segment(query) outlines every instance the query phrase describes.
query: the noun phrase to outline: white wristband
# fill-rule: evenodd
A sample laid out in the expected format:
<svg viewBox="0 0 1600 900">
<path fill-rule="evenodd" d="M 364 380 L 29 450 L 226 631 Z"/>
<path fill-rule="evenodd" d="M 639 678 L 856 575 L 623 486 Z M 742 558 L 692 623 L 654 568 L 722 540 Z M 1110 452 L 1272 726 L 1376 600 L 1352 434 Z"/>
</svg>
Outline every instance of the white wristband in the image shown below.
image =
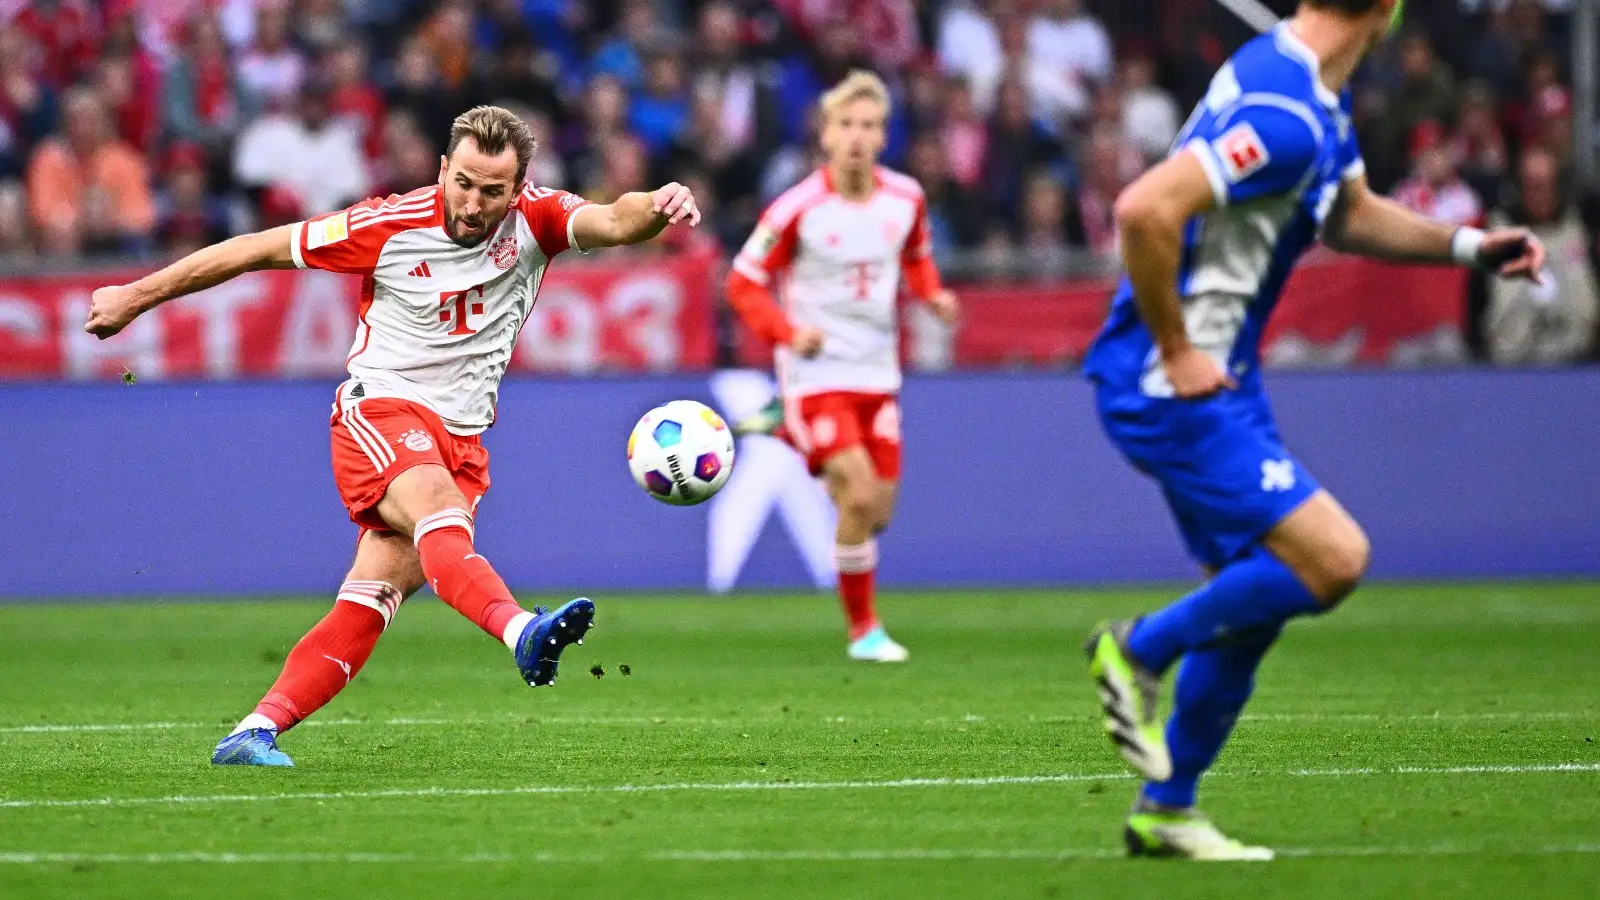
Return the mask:
<svg viewBox="0 0 1600 900">
<path fill-rule="evenodd" d="M 1480 252 L 1485 239 L 1485 232 L 1477 228 L 1464 226 L 1456 229 L 1452 236 L 1450 246 L 1450 256 L 1455 263 L 1465 266 L 1477 266 L 1480 262 Z"/>
</svg>

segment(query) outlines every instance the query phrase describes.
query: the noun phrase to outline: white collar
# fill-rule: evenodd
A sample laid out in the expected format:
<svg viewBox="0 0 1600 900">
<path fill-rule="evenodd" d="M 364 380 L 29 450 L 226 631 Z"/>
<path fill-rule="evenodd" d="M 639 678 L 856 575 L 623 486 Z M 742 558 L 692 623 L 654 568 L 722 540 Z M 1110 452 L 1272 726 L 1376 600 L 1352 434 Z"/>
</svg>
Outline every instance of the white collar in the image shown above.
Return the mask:
<svg viewBox="0 0 1600 900">
<path fill-rule="evenodd" d="M 1337 94 L 1328 88 L 1320 79 L 1320 62 L 1314 51 L 1301 40 L 1291 29 L 1288 22 L 1284 21 L 1274 27 L 1274 37 L 1278 47 L 1287 54 L 1296 58 L 1308 69 L 1314 89 L 1319 100 L 1330 109 L 1337 111 L 1340 107 L 1340 100 Z"/>
</svg>

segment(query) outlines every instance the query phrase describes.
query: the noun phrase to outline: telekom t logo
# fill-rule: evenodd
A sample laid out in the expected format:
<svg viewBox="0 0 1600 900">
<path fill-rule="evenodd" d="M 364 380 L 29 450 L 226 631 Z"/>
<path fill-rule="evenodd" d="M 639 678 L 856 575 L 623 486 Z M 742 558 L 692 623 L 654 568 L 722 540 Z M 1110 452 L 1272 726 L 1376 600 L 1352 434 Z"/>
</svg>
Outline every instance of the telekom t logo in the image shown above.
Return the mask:
<svg viewBox="0 0 1600 900">
<path fill-rule="evenodd" d="M 466 335 L 475 334 L 477 330 L 468 324 L 469 315 L 483 315 L 484 306 L 480 299 L 484 296 L 483 285 L 478 285 L 463 291 L 445 292 L 440 293 L 440 304 L 439 321 L 446 323 L 455 322 L 448 334 L 455 335 Z M 480 300 L 475 302 L 469 300 L 474 290 Z"/>
</svg>

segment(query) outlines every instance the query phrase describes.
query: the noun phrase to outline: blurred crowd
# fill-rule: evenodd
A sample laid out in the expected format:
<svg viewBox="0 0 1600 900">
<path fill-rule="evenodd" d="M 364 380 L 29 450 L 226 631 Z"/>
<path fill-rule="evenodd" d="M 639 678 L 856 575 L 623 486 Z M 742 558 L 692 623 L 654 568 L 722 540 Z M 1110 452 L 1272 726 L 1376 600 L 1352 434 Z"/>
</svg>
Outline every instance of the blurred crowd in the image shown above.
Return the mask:
<svg viewBox="0 0 1600 900">
<path fill-rule="evenodd" d="M 102 253 L 167 254 L 433 181 L 451 118 L 471 105 L 493 101 L 520 111 L 542 143 L 530 178 L 602 200 L 643 184 L 677 180 L 693 185 L 713 227 L 686 240 L 726 250 L 737 245 L 765 204 L 815 165 L 815 98 L 852 67 L 869 66 L 890 78 L 896 101 L 886 161 L 918 178 L 928 191 L 937 251 L 1046 271 L 1116 256 L 1111 204 L 1120 188 L 1163 154 L 1216 67 L 1250 31 L 1210 0 L 132 0 L 0 0 L 0 260 Z M 1540 226 L 1575 244 L 1585 265 L 1594 265 L 1596 211 L 1571 188 L 1573 133 L 1568 2 L 1561 0 L 1412 0 L 1407 30 L 1364 67 L 1355 88 L 1357 122 L 1373 186 L 1428 214 L 1460 222 L 1510 221 Z M 1267 4 L 1286 14 L 1293 0 Z"/>
</svg>

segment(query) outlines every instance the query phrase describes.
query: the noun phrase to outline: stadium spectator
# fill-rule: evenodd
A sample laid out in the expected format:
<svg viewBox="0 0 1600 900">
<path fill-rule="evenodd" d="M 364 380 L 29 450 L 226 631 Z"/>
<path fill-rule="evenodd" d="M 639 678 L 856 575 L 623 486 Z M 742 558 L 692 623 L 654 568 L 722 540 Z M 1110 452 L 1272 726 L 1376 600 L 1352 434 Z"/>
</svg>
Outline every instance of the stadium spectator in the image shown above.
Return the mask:
<svg viewBox="0 0 1600 900">
<path fill-rule="evenodd" d="M 460 110 L 455 104 L 456 96 L 446 90 L 435 67 L 433 58 L 425 41 L 419 37 L 412 37 L 401 45 L 395 62 L 393 84 L 385 97 L 388 109 L 405 111 L 438 154 L 442 153 L 451 123 Z"/>
<path fill-rule="evenodd" d="M 1111 40 L 1103 24 L 1086 10 L 1083 0 L 1043 0 L 1029 24 L 1027 38 L 1031 56 L 1045 65 L 1072 73 L 1075 80 L 1101 86 L 1109 83 L 1113 72 L 1113 54 Z"/>
<path fill-rule="evenodd" d="M 1506 174 L 1510 158 L 1503 130 L 1499 121 L 1493 90 L 1486 81 L 1472 81 L 1464 86 L 1452 150 L 1463 177 L 1479 196 L 1493 202 L 1499 199 L 1501 183 Z"/>
<path fill-rule="evenodd" d="M 589 61 L 588 71 L 591 78 L 597 75 L 607 75 L 615 78 L 631 91 L 637 91 L 645 85 L 645 52 L 647 48 L 660 42 L 665 36 L 656 16 L 655 3 L 651 0 L 625 0 L 615 32 L 600 44 Z"/>
<path fill-rule="evenodd" d="M 21 185 L 13 180 L 0 180 L 0 258 L 13 263 L 27 262 L 34 254 L 31 242 L 26 199 Z"/>
<path fill-rule="evenodd" d="M 696 31 L 694 85 L 696 91 L 716 91 L 719 107 L 717 113 L 723 138 L 733 149 L 741 152 L 770 147 L 777 138 L 775 112 L 769 79 L 754 66 L 742 58 L 741 23 L 737 9 L 727 0 L 712 0 L 701 8 Z"/>
<path fill-rule="evenodd" d="M 1391 187 L 1394 179 L 1403 175 L 1408 143 L 1418 126 L 1427 121 L 1453 123 L 1457 105 L 1454 80 L 1449 71 L 1437 57 L 1427 34 L 1411 30 L 1400 39 L 1398 50 L 1399 67 L 1397 84 L 1387 94 L 1387 103 L 1382 118 L 1375 123 L 1381 135 L 1378 150 L 1379 159 L 1376 165 L 1369 159 L 1369 168 L 1375 168 L 1383 180 L 1381 188 Z"/>
<path fill-rule="evenodd" d="M 185 254 L 228 237 L 227 212 L 223 202 L 209 194 L 206 153 L 198 144 L 179 142 L 168 149 L 163 170 L 163 187 L 157 199 L 157 239 L 162 251 L 174 255 Z"/>
<path fill-rule="evenodd" d="M 629 127 L 653 159 L 663 159 L 689 123 L 690 103 L 681 55 L 668 45 L 660 45 L 650 49 L 647 54 L 643 89 L 631 104 L 628 121 Z"/>
<path fill-rule="evenodd" d="M 580 194 L 596 203 L 608 203 L 630 190 L 636 185 L 646 183 L 649 173 L 649 161 L 646 151 L 638 139 L 627 133 L 608 136 L 600 146 L 600 165 L 594 181 L 586 185 Z"/>
<path fill-rule="evenodd" d="M 400 111 L 386 117 L 382 137 L 382 155 L 373 167 L 374 187 L 370 192 L 377 196 L 406 193 L 417 186 L 438 179 L 439 155 L 431 143 L 421 132 L 410 112 Z"/>
<path fill-rule="evenodd" d="M 359 136 L 350 123 L 332 118 L 329 84 L 320 80 L 310 83 L 293 106 L 294 112 L 273 112 L 253 122 L 240 136 L 234 156 L 234 176 L 241 185 L 250 188 L 276 187 L 292 195 L 305 215 L 315 215 L 345 206 L 366 196 L 371 183 Z"/>
<path fill-rule="evenodd" d="M 978 193 L 964 188 L 953 179 L 939 138 L 933 132 L 923 132 L 913 137 L 907 157 L 906 172 L 922 185 L 927 203 L 929 222 L 936 259 L 945 259 L 952 248 L 976 246 L 981 240 L 985 223 L 988 217 Z"/>
<path fill-rule="evenodd" d="M 99 11 L 83 0 L 29 0 L 11 23 L 42 53 L 42 75 L 48 83 L 59 89 L 75 84 L 93 68 L 100 46 Z"/>
<path fill-rule="evenodd" d="M 289 5 L 282 0 L 259 6 L 254 40 L 250 48 L 241 55 L 237 64 L 239 82 L 247 103 L 256 108 L 265 108 L 289 102 L 298 93 L 306 76 L 306 60 L 290 40 Z"/>
<path fill-rule="evenodd" d="M 1050 61 L 1038 55 L 1030 42 L 1027 22 L 1020 15 L 1008 14 L 999 21 L 1001 64 L 999 68 L 972 79 L 973 98 L 977 108 L 987 114 L 994 110 L 999 83 L 1005 76 L 1014 75 L 1022 80 L 1029 95 L 1035 120 L 1053 133 L 1064 134 L 1071 132 L 1088 111 L 1093 99 L 1088 82 L 1075 67 Z"/>
<path fill-rule="evenodd" d="M 1034 170 L 1024 179 L 1021 225 L 1018 238 L 1018 247 L 1023 257 L 1022 261 L 1028 272 L 1037 275 L 1058 275 L 1066 271 L 1070 246 L 1081 243 L 1068 227 L 1072 207 L 1066 187 L 1056 176 L 1045 170 Z"/>
<path fill-rule="evenodd" d="M 786 22 L 800 40 L 811 41 L 833 22 L 850 22 L 860 33 L 865 58 L 878 71 L 895 71 L 910 64 L 920 50 L 921 39 L 911 3 L 901 0 L 776 0 L 775 5 Z"/>
<path fill-rule="evenodd" d="M 1076 212 L 1083 231 L 1083 243 L 1098 259 L 1115 262 L 1119 251 L 1118 234 L 1113 212 L 1116 197 L 1138 172 L 1138 153 L 1121 133 L 1119 122 L 1107 121 L 1096 125 L 1084 145 L 1076 201 Z"/>
<path fill-rule="evenodd" d="M 508 100 L 534 107 L 550 118 L 561 115 L 563 108 L 555 79 L 542 62 L 530 33 L 525 28 L 503 30 L 490 64 L 482 74 L 473 91 L 475 98 L 472 105 L 493 104 Z"/>
<path fill-rule="evenodd" d="M 42 53 L 28 43 L 29 39 L 22 30 L 10 26 L 0 26 L 0 178 L 21 174 L 34 147 L 53 128 L 56 115 L 55 95 L 42 76 Z"/>
<path fill-rule="evenodd" d="M 1180 127 L 1182 116 L 1173 95 L 1156 83 L 1154 63 L 1148 56 L 1137 54 L 1125 57 L 1120 64 L 1116 87 L 1121 93 L 1122 128 L 1139 148 L 1149 165 L 1167 156 Z"/>
<path fill-rule="evenodd" d="M 154 58 L 141 47 L 134 29 L 134 18 L 130 15 L 121 15 L 113 20 L 100 55 L 92 70 L 92 81 L 111 111 L 120 137 L 145 154 L 152 152 L 160 130 L 160 100 L 162 84 L 161 70 Z"/>
<path fill-rule="evenodd" d="M 34 153 L 26 176 L 31 225 L 40 232 L 46 248 L 55 253 L 74 254 L 86 249 L 134 252 L 147 247 L 155 225 L 148 167 L 136 149 L 117 138 L 103 102 L 92 88 L 81 87 L 70 90 L 63 99 L 62 132 L 43 141 Z"/>
<path fill-rule="evenodd" d="M 1491 217 L 1492 226 L 1519 225 L 1527 227 L 1546 245 L 1549 260 L 1542 280 L 1538 283 L 1498 278 L 1490 285 L 1490 301 L 1484 328 L 1491 359 L 1501 365 L 1529 364 L 1542 365 L 1569 363 L 1590 357 L 1594 352 L 1600 315 L 1600 289 L 1589 253 L 1590 243 L 1577 209 L 1562 185 L 1558 159 L 1540 148 L 1526 150 L 1518 166 L 1518 200 Z"/>
<path fill-rule="evenodd" d="M 315 57 L 330 53 L 344 41 L 347 18 L 342 0 L 297 0 L 294 9 L 294 24 L 293 33 L 299 44 L 307 48 Z"/>
<path fill-rule="evenodd" d="M 975 189 L 981 183 L 989 138 L 988 124 L 981 115 L 976 105 L 972 88 L 966 79 L 960 76 L 951 76 L 946 79 L 944 87 L 944 112 L 940 130 L 941 139 L 951 175 L 957 183 L 968 189 Z"/>
<path fill-rule="evenodd" d="M 843 79 L 852 69 L 865 67 L 859 33 L 848 20 L 834 20 L 824 24 L 811 47 L 789 54 L 782 64 L 777 97 L 780 112 L 781 138 L 785 143 L 797 143 L 804 138 L 808 128 L 808 123 L 823 92 Z M 892 159 L 893 137 L 891 133 L 890 157 Z"/>
<path fill-rule="evenodd" d="M 562 140 L 562 148 L 566 157 L 566 170 L 573 182 L 581 186 L 597 182 L 600 178 L 602 148 L 612 140 L 627 133 L 629 99 L 625 89 L 617 79 L 609 76 L 599 76 L 590 81 L 581 101 L 580 118 L 567 129 Z"/>
<path fill-rule="evenodd" d="M 981 4 L 970 0 L 953 0 L 941 20 L 936 47 L 940 69 L 948 75 L 959 76 L 972 82 L 997 85 L 1003 68 L 1003 51 L 998 23 L 1001 18 L 1012 13 L 1013 0 L 985 0 Z"/>
<path fill-rule="evenodd" d="M 170 138 L 197 143 L 210 154 L 226 153 L 228 143 L 252 110 L 242 103 L 242 92 L 217 20 L 213 15 L 200 15 L 190 22 L 182 37 L 182 52 L 174 58 L 163 79 L 162 106 L 165 129 Z"/>
<path fill-rule="evenodd" d="M 1020 80 L 1008 77 L 998 88 L 995 113 L 990 122 L 986 156 L 983 165 L 982 192 L 998 213 L 1009 222 L 1017 220 L 1024 174 L 1038 167 L 1061 165 L 1060 142 L 1033 118 L 1025 88 Z"/>
<path fill-rule="evenodd" d="M 378 159 L 383 148 L 383 130 L 386 108 L 383 96 L 371 83 L 368 77 L 369 62 L 365 46 L 359 40 L 349 39 L 336 44 L 325 59 L 324 72 L 330 86 L 329 104 L 334 117 L 348 124 L 357 134 L 368 160 Z"/>
<path fill-rule="evenodd" d="M 1394 199 L 1408 208 L 1431 219 L 1459 225 L 1480 226 L 1483 219 L 1482 204 L 1477 194 L 1459 175 L 1452 147 L 1440 123 L 1430 121 L 1420 124 L 1414 133 L 1411 142 L 1412 174 L 1396 188 Z"/>
<path fill-rule="evenodd" d="M 440 4 L 421 29 L 420 36 L 432 60 L 434 68 L 444 88 L 452 92 L 459 92 L 465 89 L 472 74 L 473 51 L 475 46 L 474 23 L 471 6 L 466 0 L 447 0 Z"/>
</svg>

